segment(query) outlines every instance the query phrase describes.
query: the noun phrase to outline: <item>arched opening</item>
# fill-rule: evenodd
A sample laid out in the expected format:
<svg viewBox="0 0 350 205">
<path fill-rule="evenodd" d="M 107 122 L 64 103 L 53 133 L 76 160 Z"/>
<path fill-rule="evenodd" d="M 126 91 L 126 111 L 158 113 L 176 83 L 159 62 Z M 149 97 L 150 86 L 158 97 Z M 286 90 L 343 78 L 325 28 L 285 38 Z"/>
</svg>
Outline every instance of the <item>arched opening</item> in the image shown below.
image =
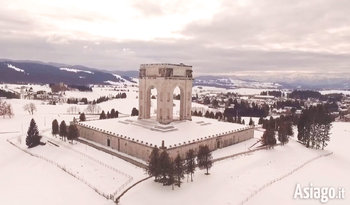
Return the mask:
<svg viewBox="0 0 350 205">
<path fill-rule="evenodd" d="M 183 99 L 182 95 L 183 95 L 181 90 L 178 85 L 174 88 L 173 95 L 173 120 L 181 120 L 182 118 L 182 101 Z"/>
<path fill-rule="evenodd" d="M 157 120 L 157 105 L 158 93 L 156 88 L 155 87 L 151 87 L 149 91 L 150 107 L 149 106 L 150 112 L 149 112 L 150 114 L 150 118 Z"/>
</svg>

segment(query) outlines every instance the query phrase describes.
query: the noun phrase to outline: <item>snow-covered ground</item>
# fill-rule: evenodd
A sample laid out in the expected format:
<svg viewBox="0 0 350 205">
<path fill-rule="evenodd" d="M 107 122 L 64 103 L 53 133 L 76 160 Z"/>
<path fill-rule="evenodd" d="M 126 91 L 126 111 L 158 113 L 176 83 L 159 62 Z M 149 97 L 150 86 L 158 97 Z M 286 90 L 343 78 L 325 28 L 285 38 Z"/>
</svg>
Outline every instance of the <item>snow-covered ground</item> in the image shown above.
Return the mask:
<svg viewBox="0 0 350 205">
<path fill-rule="evenodd" d="M 87 183 L 109 194 L 116 191 L 120 192 L 134 182 L 145 177 L 144 170 L 117 158 L 79 143 L 73 145 L 53 137 L 47 132 L 40 132 L 45 136 L 44 141 L 48 140 L 58 143 L 59 147 L 47 144 L 30 149 L 20 146 L 34 154 L 54 162 L 54 164 L 30 155 L 10 144 L 7 138 L 18 144 L 18 134 L 23 142 L 30 121 L 33 117 L 41 131 L 49 130 L 53 119 L 69 121 L 78 116 L 67 114 L 67 109 L 72 106 L 77 106 L 80 111 L 84 111 L 87 105 L 70 105 L 66 104 L 48 105 L 36 100 L 5 100 L 12 105 L 15 115 L 12 119 L 0 117 L 0 204 L 115 204 L 94 191 Z M 170 187 L 165 187 L 151 180 L 147 180 L 136 186 L 121 198 L 120 205 L 137 204 L 239 204 L 257 190 L 263 186 L 280 177 L 306 162 L 322 154 L 332 151 L 332 155 L 318 159 L 306 165 L 291 175 L 267 187 L 246 202 L 249 204 L 319 204 L 319 200 L 294 200 L 293 196 L 296 183 L 300 183 L 304 186 L 310 183 L 319 186 L 343 187 L 346 189 L 345 200 L 331 201 L 327 204 L 350 204 L 349 198 L 350 182 L 350 153 L 347 145 L 350 143 L 350 123 L 334 122 L 330 144 L 324 151 L 307 149 L 293 140 L 285 146 L 279 146 L 271 150 L 263 150 L 216 162 L 210 171 L 211 175 L 206 176 L 202 170 L 195 172 L 194 182 L 184 182 L 181 188 L 177 188 L 173 191 Z M 67 94 L 73 97 L 81 96 L 93 99 L 111 94 L 115 95 L 125 89 L 130 89 L 127 93 L 128 99 L 116 99 L 98 104 L 102 110 L 109 111 L 113 108 L 122 113 L 130 114 L 133 107 L 138 108 L 137 87 L 120 87 L 119 91 L 109 87 L 94 87 L 92 92 L 81 92 L 75 91 Z M 255 131 L 255 138 L 232 146 L 217 150 L 213 153 L 214 159 L 247 151 L 262 135 L 262 131 Z M 36 105 L 37 111 L 32 115 L 23 110 L 23 106 L 31 101 Z M 29 85 L 35 90 L 44 90 L 49 88 L 45 85 Z M 56 166 L 64 167 L 80 179 L 74 177 Z M 20 89 L 19 85 L 8 85 L 7 89 Z M 249 118 L 244 118 L 245 122 L 249 124 Z M 254 92 L 260 93 L 260 90 L 254 88 Z M 203 105 L 195 104 L 193 106 L 203 107 Z M 175 107 L 178 107 L 178 101 L 175 101 Z M 245 88 L 239 92 L 247 92 Z M 252 118 L 256 123 L 258 118 Z"/>
<path fill-rule="evenodd" d="M 12 119 L 0 117 L 0 204 L 49 204 L 113 204 L 112 200 L 108 200 L 95 192 L 92 187 L 97 189 L 102 193 L 118 195 L 130 185 L 146 176 L 144 170 L 118 158 L 79 143 L 71 144 L 52 137 L 50 133 L 51 124 L 53 119 L 64 120 L 68 123 L 77 115 L 73 115 L 67 114 L 67 109 L 72 106 L 76 106 L 82 111 L 86 110 L 86 105 L 70 105 L 66 104 L 50 105 L 45 104 L 37 100 L 26 100 L 12 99 L 6 101 L 12 105 L 15 115 Z M 60 146 L 58 147 L 54 146 L 48 143 L 44 146 L 38 146 L 29 150 L 20 142 L 25 143 L 25 137 L 31 118 L 35 119 L 41 134 L 45 136 L 43 141 L 49 139 Z M 129 104 L 127 99 L 116 99 L 98 104 L 102 109 L 109 110 L 113 108 L 129 114 L 135 101 L 133 98 Z M 22 108 L 26 103 L 34 103 L 37 109 L 32 116 Z M 40 159 L 29 155 L 9 143 L 6 139 L 9 139 L 24 149 L 44 159 Z M 66 169 L 70 174 L 66 173 L 58 167 Z M 72 177 L 70 173 L 75 175 L 77 178 Z"/>
<path fill-rule="evenodd" d="M 346 145 L 350 142 L 349 136 L 350 128 L 350 123 L 341 123 L 335 122 L 332 131 L 332 141 L 325 151 L 308 149 L 293 140 L 284 146 L 278 146 L 270 150 L 263 150 L 249 154 L 221 161 L 215 163 L 210 171 L 210 175 L 206 176 L 204 170 L 199 170 L 195 173 L 194 182 L 184 182 L 180 188 L 171 189 L 171 187 L 165 187 L 151 179 L 144 182 L 127 193 L 121 200 L 122 205 L 136 204 L 141 200 L 146 204 L 157 204 L 161 201 L 171 204 L 240 204 L 262 187 L 283 176 L 291 172 L 302 165 L 306 162 L 328 152 L 333 151 L 333 155 L 315 160 L 280 181 L 269 186 L 246 202 L 249 204 L 293 204 L 297 203 L 306 204 L 319 204 L 319 200 L 299 200 L 293 199 L 294 190 L 297 182 L 306 185 L 311 182 L 319 186 L 324 186 L 343 187 L 347 190 L 350 190 L 350 179 L 349 175 L 350 171 L 350 155 Z M 343 200 L 332 201 L 328 204 L 350 204 L 349 196 Z M 234 149 L 235 145 L 229 148 Z"/>
<path fill-rule="evenodd" d="M 59 205 L 64 204 L 114 204 L 96 193 L 87 186 L 63 171 L 41 159 L 33 157 L 11 145 L 6 140 L 7 137 L 14 137 L 18 134 L 0 134 L 0 204 L 9 204 L 13 205 L 30 204 L 55 204 Z"/>
<path fill-rule="evenodd" d="M 347 95 L 350 95 L 350 90 L 323 90 L 319 92 L 323 95 L 329 94 L 340 93 Z"/>
</svg>

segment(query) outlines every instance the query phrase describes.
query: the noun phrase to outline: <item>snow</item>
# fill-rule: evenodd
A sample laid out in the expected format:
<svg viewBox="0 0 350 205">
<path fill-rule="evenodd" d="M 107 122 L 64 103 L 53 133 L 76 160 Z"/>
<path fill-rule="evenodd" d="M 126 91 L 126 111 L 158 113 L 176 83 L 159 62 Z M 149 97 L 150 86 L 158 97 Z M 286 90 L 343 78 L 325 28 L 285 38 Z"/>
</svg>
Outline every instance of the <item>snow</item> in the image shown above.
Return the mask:
<svg viewBox="0 0 350 205">
<path fill-rule="evenodd" d="M 114 97 L 119 93 L 126 93 L 127 97 L 131 99 L 130 100 L 134 101 L 138 100 L 136 98 L 138 95 L 138 88 L 134 87 L 123 86 L 125 85 L 117 82 L 116 84 L 112 86 L 108 86 L 100 87 L 95 86 L 91 89 L 94 91 L 90 92 L 70 91 L 65 91 L 65 97 L 68 98 L 86 98 L 89 100 L 96 100 L 100 97 L 105 96 L 110 97 L 114 96 Z M 131 110 L 127 112 L 131 112 Z"/>
<path fill-rule="evenodd" d="M 65 71 L 77 73 L 80 72 L 84 72 L 90 74 L 95 74 L 93 72 L 89 71 L 82 70 L 71 68 L 59 68 L 60 70 L 64 70 Z"/>
<path fill-rule="evenodd" d="M 0 204 L 115 204 L 94 191 L 87 183 L 107 194 L 119 193 L 136 181 L 146 177 L 143 170 L 118 158 L 79 143 L 71 144 L 53 137 L 46 130 L 50 129 L 53 119 L 69 121 L 78 116 L 67 114 L 67 109 L 72 106 L 77 106 L 81 112 L 86 109 L 87 105 L 70 105 L 66 104 L 48 105 L 36 100 L 11 99 L 6 101 L 12 105 L 15 115 L 12 119 L 0 117 Z M 144 181 L 133 188 L 121 198 L 120 204 L 124 205 L 133 204 L 160 204 L 165 202 L 169 204 L 239 204 L 257 190 L 266 184 L 292 171 L 306 162 L 325 153 L 334 152 L 330 156 L 320 158 L 306 165 L 291 175 L 267 187 L 248 200 L 246 204 L 319 204 L 319 200 L 297 200 L 293 199 L 294 190 L 297 183 L 305 186 L 312 182 L 315 186 L 323 186 L 344 187 L 346 191 L 345 200 L 334 200 L 328 204 L 350 204 L 348 193 L 350 189 L 350 153 L 347 146 L 350 142 L 350 123 L 333 122 L 331 142 L 325 151 L 306 148 L 292 139 L 286 146 L 278 146 L 271 150 L 263 150 L 250 153 L 215 162 L 208 177 L 203 170 L 197 170 L 194 177 L 194 182 L 189 182 L 185 179 L 181 187 L 174 190 L 169 187 L 156 183 L 151 179 Z M 102 110 L 108 111 L 113 108 L 125 114 L 130 114 L 132 107 L 138 107 L 138 87 L 117 85 L 116 86 L 94 87 L 92 92 L 67 91 L 69 96 L 75 97 L 79 96 L 91 99 L 96 99 L 101 96 L 112 95 L 122 92 L 127 92 L 128 99 L 116 99 L 98 104 Z M 165 143 L 169 144 L 175 142 L 174 138 L 179 133 L 187 132 L 194 133 L 192 137 L 207 136 L 218 130 L 235 129 L 236 124 L 228 123 L 227 127 L 211 119 L 194 117 L 192 123 L 196 123 L 199 119 L 213 124 L 208 130 L 197 124 L 189 126 L 173 123 L 179 130 L 172 132 L 168 132 L 173 138 Z M 48 144 L 30 149 L 18 144 L 18 138 L 23 142 L 29 123 L 33 117 L 36 121 L 41 132 L 45 136 L 43 140 L 49 140 L 61 145 L 57 147 Z M 255 138 L 213 152 L 214 159 L 247 151 L 260 145 L 259 140 L 263 132 L 261 128 L 255 128 Z M 122 126 L 130 127 L 126 135 L 137 135 L 152 138 L 157 144 L 161 143 L 161 138 L 164 134 L 137 126 L 139 131 L 135 131 L 134 126 L 116 122 L 108 125 L 119 131 L 123 130 Z M 53 163 L 29 155 L 9 143 L 7 138 L 36 155 L 42 156 Z M 23 110 L 24 105 L 33 102 L 38 109 L 32 116 Z M 49 89 L 48 85 L 26 85 L 35 91 Z M 21 85 L 6 84 L 2 85 L 9 89 L 20 90 Z M 74 177 L 60 169 L 57 165 L 64 167 L 80 179 Z M 181 135 L 179 141 L 183 142 L 187 136 Z M 247 124 L 250 119 L 243 117 Z M 114 120 L 125 120 L 129 118 L 120 118 Z M 248 92 L 245 88 L 239 92 Z M 103 120 L 91 122 L 107 122 Z M 252 118 L 256 123 L 258 118 Z M 193 105 L 200 107 L 199 103 Z M 179 101 L 174 101 L 177 106 Z"/>
<path fill-rule="evenodd" d="M 243 155 L 214 163 L 209 176 L 205 175 L 205 170 L 197 170 L 194 177 L 194 182 L 189 182 L 185 179 L 181 187 L 174 190 L 155 182 L 151 179 L 144 182 L 134 188 L 124 195 L 120 202 L 121 205 L 136 204 L 141 201 L 145 204 L 158 204 L 165 201 L 168 205 L 177 204 L 240 204 L 264 185 L 269 184 L 273 181 L 291 172 L 293 173 L 280 181 L 269 186 L 246 202 L 249 204 L 319 204 L 319 200 L 297 200 L 293 199 L 294 190 L 297 182 L 305 185 L 311 183 L 322 186 L 344 187 L 346 191 L 350 190 L 350 182 L 348 174 L 350 170 L 350 156 L 346 144 L 350 143 L 349 135 L 350 129 L 350 123 L 345 123 L 335 122 L 332 131 L 332 140 L 326 150 L 318 150 L 308 149 L 292 139 L 289 143 L 284 146 L 278 146 L 270 150 L 263 150 Z M 222 152 L 228 153 L 227 149 L 233 153 L 242 150 L 246 146 L 241 143 L 221 150 L 213 151 L 214 159 Z M 311 162 L 296 172 L 292 171 L 307 162 L 331 151 L 335 153 L 327 157 L 323 157 Z M 333 201 L 328 204 L 349 204 L 349 199 Z M 238 146 L 237 150 L 234 146 Z"/>
<path fill-rule="evenodd" d="M 192 121 L 175 121 L 165 126 L 160 124 L 153 119 L 147 120 L 138 120 L 137 117 L 132 117 L 111 119 L 91 121 L 81 122 L 82 125 L 95 127 L 103 130 L 122 135 L 128 138 L 138 140 L 146 143 L 160 146 L 163 139 L 166 145 L 172 145 L 195 140 L 206 137 L 210 137 L 217 134 L 223 134 L 227 132 L 233 132 L 242 129 L 248 128 L 248 126 L 234 123 L 220 122 L 215 119 L 210 119 L 202 117 L 192 117 Z M 155 126 L 166 127 L 174 127 L 175 130 L 169 131 L 165 133 L 157 130 L 151 130 L 157 127 Z"/>
<path fill-rule="evenodd" d="M 10 68 L 18 72 L 24 72 L 22 73 L 26 72 L 24 70 L 17 67 L 11 64 L 7 64 L 8 68 Z"/>
<path fill-rule="evenodd" d="M 1 195 L 0 200 L 0 204 L 10 204 L 14 205 L 27 204 L 53 204 L 57 205 L 64 204 L 108 204 L 112 205 L 113 203 L 100 196 L 87 186 L 63 171 L 52 165 L 40 159 L 31 156 L 11 145 L 4 139 L 15 136 L 15 134 L 0 134 L 0 178 L 1 184 L 0 189 Z"/>
<path fill-rule="evenodd" d="M 273 91 L 278 89 L 262 88 L 240 88 L 230 89 L 214 87 L 206 86 L 194 86 L 193 89 L 193 94 L 197 94 L 195 93 L 202 94 L 213 94 L 230 92 L 232 93 L 236 93 L 240 95 L 260 95 L 261 92 L 266 91 Z"/>
<path fill-rule="evenodd" d="M 303 186 L 307 186 L 311 183 L 315 186 L 328 186 L 338 188 L 345 188 L 345 200 L 333 200 L 327 203 L 330 204 L 349 204 L 350 198 L 348 197 L 350 188 L 350 179 L 349 175 L 350 171 L 350 153 L 348 147 L 350 143 L 350 123 L 340 122 L 335 122 L 331 131 L 332 132 L 331 141 L 329 145 L 326 149 L 333 152 L 333 154 L 327 157 L 322 158 L 308 165 L 284 180 L 279 182 L 274 185 L 267 188 L 262 192 L 251 200 L 248 204 L 255 204 L 269 201 L 266 199 L 273 199 L 274 203 L 279 204 L 284 204 L 285 201 L 290 201 L 294 193 L 296 184 L 299 183 Z M 293 204 L 320 204 L 318 200 L 292 200 Z M 280 190 L 284 190 L 285 194 L 281 194 Z"/>
<path fill-rule="evenodd" d="M 339 94 L 350 95 L 350 90 L 323 90 L 319 92 L 323 95 L 330 94 Z"/>
<path fill-rule="evenodd" d="M 43 104 L 42 101 L 30 100 L 11 99 L 6 101 L 12 105 L 15 115 L 12 119 L 0 117 L 0 179 L 1 183 L 0 190 L 1 195 L 0 200 L 0 204 L 48 204 L 115 204 L 110 200 L 108 200 L 95 192 L 89 185 L 99 190 L 100 192 L 116 196 L 132 184 L 146 176 L 144 170 L 118 158 L 76 142 L 73 145 L 67 142 L 63 142 L 51 136 L 50 131 L 51 123 L 53 119 L 62 120 L 68 122 L 79 115 L 70 115 L 66 114 L 67 108 L 71 106 L 76 106 L 82 110 L 86 109 L 86 105 L 70 105 L 66 104 L 50 105 Z M 42 135 L 44 135 L 43 141 L 49 140 L 61 146 L 59 148 L 48 143 L 44 146 L 38 146 L 28 150 L 23 143 L 25 143 L 25 136 L 29 123 L 32 118 L 34 118 Z M 32 116 L 23 110 L 23 106 L 28 103 L 34 103 L 38 109 Z M 7 140 L 8 139 L 24 149 L 53 163 L 48 163 L 47 161 L 29 155 L 10 144 Z M 126 104 L 126 99 L 118 99 L 113 102 L 107 102 L 99 104 L 103 109 L 111 107 L 119 100 Z M 67 171 L 76 175 L 79 179 L 73 177 L 56 166 L 64 167 Z M 129 113 L 132 108 L 125 106 Z"/>
</svg>

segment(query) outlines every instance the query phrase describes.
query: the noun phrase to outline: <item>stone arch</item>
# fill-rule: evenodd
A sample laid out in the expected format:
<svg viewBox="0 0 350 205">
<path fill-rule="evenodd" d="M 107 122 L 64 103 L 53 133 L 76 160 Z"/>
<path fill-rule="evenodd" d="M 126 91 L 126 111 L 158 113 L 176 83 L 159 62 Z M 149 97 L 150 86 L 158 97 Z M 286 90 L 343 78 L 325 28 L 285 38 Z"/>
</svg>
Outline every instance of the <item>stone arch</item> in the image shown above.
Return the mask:
<svg viewBox="0 0 350 205">
<path fill-rule="evenodd" d="M 159 92 L 159 88 L 153 84 L 150 84 L 145 90 L 145 100 L 144 98 L 145 103 L 144 104 L 145 108 L 143 110 L 146 112 L 145 115 L 147 118 L 151 118 L 152 114 L 151 110 L 152 104 L 152 89 L 155 89 L 157 93 L 156 103 L 157 103 L 156 119 L 158 119 L 158 109 L 159 101 L 158 103 L 160 93 Z"/>
<path fill-rule="evenodd" d="M 173 91 L 171 92 L 172 94 L 171 101 L 172 105 L 174 102 L 173 95 L 176 88 L 179 88 L 180 92 L 180 101 L 179 105 L 180 107 L 179 112 L 179 116 L 178 120 L 183 120 L 184 118 L 184 106 L 185 100 L 184 102 L 185 96 L 185 90 L 183 86 L 184 85 L 182 85 L 178 83 L 177 83 L 169 90 Z M 174 107 L 172 107 L 171 111 L 171 115 L 172 115 L 171 117 L 174 121 L 174 117 L 173 115 L 174 111 Z"/>
<path fill-rule="evenodd" d="M 157 91 L 157 121 L 163 124 L 169 123 L 173 121 L 173 94 L 176 87 L 179 87 L 180 91 L 180 111 L 179 120 L 191 120 L 191 109 L 192 87 L 192 76 L 188 75 L 188 71 L 192 71 L 192 67 L 182 64 L 142 64 L 140 68 L 139 89 L 139 119 L 149 119 L 151 116 L 150 110 L 151 102 L 151 89 L 155 88 Z"/>
</svg>

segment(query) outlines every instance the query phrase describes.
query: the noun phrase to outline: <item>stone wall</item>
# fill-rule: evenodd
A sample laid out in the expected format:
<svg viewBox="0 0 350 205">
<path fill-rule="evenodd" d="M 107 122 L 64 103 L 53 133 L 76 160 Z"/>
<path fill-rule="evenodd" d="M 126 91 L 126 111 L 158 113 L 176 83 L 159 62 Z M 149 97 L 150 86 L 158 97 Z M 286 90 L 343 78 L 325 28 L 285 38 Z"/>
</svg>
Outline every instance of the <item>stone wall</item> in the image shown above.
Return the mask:
<svg viewBox="0 0 350 205">
<path fill-rule="evenodd" d="M 152 149 L 158 145 L 149 144 L 139 140 L 109 132 L 100 129 L 82 125 L 78 123 L 77 126 L 80 133 L 80 137 L 84 138 L 91 141 L 95 142 L 118 151 L 146 161 L 148 161 Z M 165 148 L 168 152 L 173 159 L 178 153 L 184 159 L 186 152 L 190 149 L 197 151 L 200 145 L 207 145 L 211 151 L 244 141 L 253 138 L 254 134 L 254 128 L 248 128 L 246 129 L 242 129 L 235 132 L 229 133 L 219 136 L 206 137 L 191 141 L 183 142 L 179 144 L 175 145 L 166 145 L 165 141 Z"/>
</svg>

